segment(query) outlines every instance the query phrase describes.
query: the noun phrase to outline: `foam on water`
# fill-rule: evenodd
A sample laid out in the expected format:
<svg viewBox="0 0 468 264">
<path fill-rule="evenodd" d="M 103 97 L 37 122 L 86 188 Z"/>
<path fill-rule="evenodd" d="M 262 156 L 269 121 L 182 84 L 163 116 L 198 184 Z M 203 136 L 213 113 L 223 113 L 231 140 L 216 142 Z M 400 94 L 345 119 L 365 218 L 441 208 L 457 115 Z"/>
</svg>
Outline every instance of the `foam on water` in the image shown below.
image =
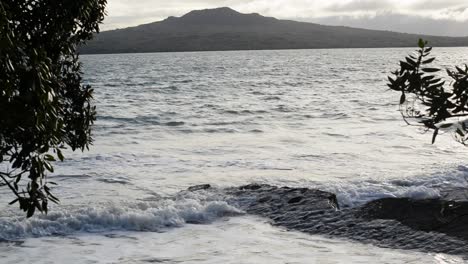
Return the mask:
<svg viewBox="0 0 468 264">
<path fill-rule="evenodd" d="M 239 201 L 227 194 L 224 187 L 215 187 L 208 190 L 195 192 L 185 191 L 163 198 L 155 194 L 138 202 L 114 202 L 110 201 L 92 206 L 55 206 L 47 216 L 39 214 L 30 219 L 25 219 L 24 216 L 13 213 L 0 217 L 0 240 L 14 240 L 35 237 L 65 235 L 81 232 L 136 231 L 158 232 L 169 228 L 182 227 L 187 223 L 198 224 L 207 224 L 226 216 L 244 215 L 242 205 L 257 202 L 253 196 L 251 200 Z M 324 182 L 314 183 L 298 182 L 289 185 L 295 187 L 309 187 L 335 193 L 341 208 L 353 208 L 376 199 L 392 197 L 406 197 L 416 199 L 422 199 L 439 198 L 443 190 L 456 187 L 466 187 L 468 176 L 468 167 L 460 166 L 456 169 L 442 171 L 429 176 L 411 177 L 380 181 L 370 179 L 344 182 Z M 124 185 L 129 181 L 121 177 L 96 180 L 114 185 Z M 80 180 L 82 177 L 71 175 L 70 177 Z M 66 176 L 56 177 L 60 179 Z M 93 178 L 87 175 L 87 179 Z M 281 182 L 275 185 L 281 186 Z"/>
<path fill-rule="evenodd" d="M 182 191 L 170 197 L 164 198 L 156 196 L 145 199 L 139 202 L 123 202 L 117 203 L 109 201 L 103 204 L 96 204 L 92 206 L 59 206 L 52 208 L 48 215 L 38 215 L 30 219 L 14 214 L 0 218 L 0 240 L 7 240 L 56 235 L 65 235 L 80 232 L 103 232 L 112 230 L 129 231 L 160 231 L 164 229 L 183 226 L 187 223 L 207 224 L 221 217 L 239 215 L 244 213 L 235 200 L 225 194 L 224 188 L 219 187 L 204 191 L 192 192 Z M 291 186 L 300 187 L 306 186 L 334 193 L 337 195 L 338 202 L 342 208 L 355 207 L 376 199 L 392 197 L 405 197 L 417 199 L 439 198 L 443 189 L 466 186 L 468 175 L 468 167 L 460 166 L 454 170 L 441 172 L 430 176 L 394 179 L 386 181 L 364 180 L 343 182 L 299 183 L 291 184 Z M 97 180 L 111 184 L 126 184 L 127 180 L 110 178 Z M 76 176 L 69 176 L 75 178 L 81 179 Z M 256 201 L 246 201 L 251 203 Z"/>
<path fill-rule="evenodd" d="M 76 208 L 53 208 L 53 211 L 46 215 L 39 214 L 29 220 L 19 216 L 0 217 L 0 240 L 14 240 L 35 237 L 65 235 L 81 232 L 103 232 L 116 230 L 123 231 L 146 231 L 157 232 L 172 227 L 181 227 L 187 223 L 200 224 L 207 224 L 221 217 L 243 214 L 240 210 L 229 205 L 224 201 L 204 201 L 193 198 L 163 199 L 158 201 L 121 204 L 106 204 Z"/>
<path fill-rule="evenodd" d="M 319 236 L 312 236 L 302 233 L 289 231 L 274 227 L 260 218 L 248 217 L 239 217 L 213 223 L 209 225 L 193 225 L 188 228 L 180 228 L 161 233 L 112 232 L 104 235 L 98 234 L 82 234 L 65 237 L 53 237 L 29 239 L 23 243 L 0 244 L 0 259 L 4 264 L 30 263 L 38 264 L 65 263 L 82 264 L 97 263 L 146 264 L 150 263 L 219 264 L 282 264 L 286 263 L 309 264 L 319 264 L 382 263 L 391 264 L 414 263 L 437 264 L 459 264 L 464 262 L 461 258 L 443 254 L 427 254 L 402 250 L 386 249 L 343 240 L 329 239 Z"/>
<path fill-rule="evenodd" d="M 310 184 L 304 183 L 304 185 L 335 193 L 339 202 L 341 207 L 354 207 L 359 206 L 371 201 L 383 198 L 400 198 L 402 197 L 416 199 L 423 199 L 440 198 L 443 191 L 453 188 L 460 187 L 466 187 L 468 184 L 468 168 L 464 166 L 459 166 L 455 169 L 446 170 L 430 175 L 425 175 L 406 177 L 401 177 L 397 179 L 390 179 L 379 181 L 372 179 L 368 179 L 353 181 L 345 181 L 326 183 L 323 182 L 314 184 Z"/>
</svg>

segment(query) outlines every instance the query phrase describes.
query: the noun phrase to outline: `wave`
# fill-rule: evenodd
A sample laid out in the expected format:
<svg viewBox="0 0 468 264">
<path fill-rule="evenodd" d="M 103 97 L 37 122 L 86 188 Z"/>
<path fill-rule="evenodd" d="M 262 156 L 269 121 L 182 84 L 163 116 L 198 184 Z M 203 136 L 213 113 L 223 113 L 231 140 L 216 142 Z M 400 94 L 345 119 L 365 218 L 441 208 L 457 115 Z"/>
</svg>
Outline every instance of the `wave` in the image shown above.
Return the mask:
<svg viewBox="0 0 468 264">
<path fill-rule="evenodd" d="M 102 122 L 102 121 L 115 123 L 122 124 L 141 125 L 145 126 L 152 125 L 156 125 L 172 127 L 181 126 L 185 125 L 186 123 L 182 121 L 172 121 L 162 122 L 159 116 L 146 116 L 126 117 L 104 116 L 98 116 L 97 120 Z M 101 127 L 102 126 L 104 125 L 104 128 L 108 128 L 107 123 L 106 125 L 100 123 Z M 123 128 L 121 127 L 116 127 L 119 128 Z"/>
<path fill-rule="evenodd" d="M 264 114 L 269 113 L 268 111 L 264 110 L 230 110 L 225 110 L 221 111 L 225 114 L 238 115 L 242 115 L 259 114 Z"/>
<path fill-rule="evenodd" d="M 97 205 L 92 207 L 76 208 L 55 208 L 46 215 L 37 215 L 29 219 L 20 216 L 4 217 L 0 218 L 0 240 L 9 241 L 34 237 L 69 235 L 78 232 L 129 231 L 144 231 L 159 232 L 172 227 L 180 227 L 186 224 L 206 224 L 222 217 L 242 214 L 241 210 L 237 209 L 223 201 L 205 201 L 192 198 L 186 199 L 169 199 L 152 202 L 143 202 L 132 204 L 115 204 Z"/>
<path fill-rule="evenodd" d="M 189 191 L 183 191 L 169 198 L 163 198 L 156 196 L 152 199 L 147 199 L 132 203 L 115 203 L 97 204 L 93 206 L 54 207 L 48 215 L 39 214 L 27 220 L 22 216 L 12 214 L 0 217 L 0 240 L 8 241 L 34 237 L 67 235 L 79 232 L 138 231 L 160 232 L 170 228 L 182 227 L 186 224 L 208 224 L 223 217 L 242 215 L 251 206 L 259 206 L 264 210 L 277 207 L 280 201 L 288 206 L 296 196 L 301 196 L 306 187 L 336 194 L 336 201 L 339 207 L 345 212 L 361 206 L 371 201 L 383 198 L 397 198 L 404 197 L 416 199 L 442 198 L 445 190 L 457 187 L 466 187 L 468 172 L 468 167 L 461 166 L 452 171 L 438 173 L 426 177 L 394 179 L 382 182 L 370 180 L 366 180 L 341 183 L 315 184 L 317 185 L 303 184 L 293 192 L 287 191 L 290 197 L 286 198 L 276 190 L 288 190 L 275 188 L 265 189 L 263 195 L 269 199 L 277 199 L 275 203 L 268 204 L 257 195 L 258 191 L 254 189 L 237 196 L 232 194 L 233 187 L 227 188 L 213 188 L 209 186 L 205 188 L 193 188 Z M 315 218 L 299 223 L 310 226 L 314 224 L 320 225 L 328 219 L 338 217 L 332 211 L 329 216 L 319 215 Z M 297 219 L 287 219 L 287 214 L 279 216 L 288 223 L 300 221 Z M 129 184 L 118 179 L 110 179 L 108 183 Z M 354 218 L 349 218 L 347 224 L 352 222 Z M 299 191 L 298 195 L 293 193 Z"/>
<path fill-rule="evenodd" d="M 468 187 L 468 167 L 462 166 L 456 168 L 448 171 L 441 171 L 431 175 L 419 176 L 403 177 L 396 179 L 382 180 L 384 181 L 366 179 L 360 180 L 328 183 L 304 184 L 308 187 L 314 188 L 330 192 L 336 194 L 339 203 L 341 207 L 357 207 L 374 200 L 385 198 L 401 198 L 424 199 L 439 198 L 452 188 L 464 187 Z"/>
<path fill-rule="evenodd" d="M 169 121 L 171 122 L 167 122 L 162 125 L 169 126 L 181 126 L 185 124 L 185 122 L 179 121 Z"/>
</svg>

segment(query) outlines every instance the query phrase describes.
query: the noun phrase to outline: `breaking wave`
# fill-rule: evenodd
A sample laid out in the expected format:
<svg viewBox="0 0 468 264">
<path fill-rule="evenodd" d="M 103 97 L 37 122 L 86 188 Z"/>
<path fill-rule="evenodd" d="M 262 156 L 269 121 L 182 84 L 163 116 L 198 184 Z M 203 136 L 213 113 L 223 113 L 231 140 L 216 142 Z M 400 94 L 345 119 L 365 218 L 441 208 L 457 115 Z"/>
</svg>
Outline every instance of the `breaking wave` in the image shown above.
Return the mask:
<svg viewBox="0 0 468 264">
<path fill-rule="evenodd" d="M 206 224 L 222 217 L 243 214 L 241 211 L 223 201 L 205 201 L 193 198 L 186 199 L 169 199 L 152 202 L 146 202 L 122 204 L 109 204 L 78 208 L 55 208 L 46 215 L 37 215 L 29 219 L 19 216 L 4 217 L 0 218 L 0 240 L 8 241 L 32 237 L 55 236 L 66 235 L 78 232 L 101 232 L 118 230 L 127 231 L 145 231 L 158 232 L 168 228 L 180 227 L 186 224 Z"/>
</svg>

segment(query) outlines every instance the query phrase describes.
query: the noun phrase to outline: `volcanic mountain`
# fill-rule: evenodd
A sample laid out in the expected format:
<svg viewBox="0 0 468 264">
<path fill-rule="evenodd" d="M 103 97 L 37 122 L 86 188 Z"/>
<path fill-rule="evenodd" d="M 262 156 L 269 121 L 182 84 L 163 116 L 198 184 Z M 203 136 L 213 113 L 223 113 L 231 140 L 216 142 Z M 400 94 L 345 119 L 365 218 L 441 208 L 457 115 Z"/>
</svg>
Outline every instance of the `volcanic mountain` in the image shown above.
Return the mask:
<svg viewBox="0 0 468 264">
<path fill-rule="evenodd" d="M 229 8 L 220 8 L 192 11 L 181 17 L 170 17 L 162 21 L 121 29 L 102 32 L 86 45 L 80 48 L 81 53 L 124 53 L 157 52 L 200 51 L 235 50 L 291 49 L 338 48 L 367 48 L 390 47 L 414 47 L 420 37 L 430 41 L 431 46 L 468 46 L 468 37 L 441 37 L 362 29 L 340 26 L 328 26 L 311 23 L 283 20 L 262 16 L 256 13 L 250 14 L 243 14 Z"/>
</svg>

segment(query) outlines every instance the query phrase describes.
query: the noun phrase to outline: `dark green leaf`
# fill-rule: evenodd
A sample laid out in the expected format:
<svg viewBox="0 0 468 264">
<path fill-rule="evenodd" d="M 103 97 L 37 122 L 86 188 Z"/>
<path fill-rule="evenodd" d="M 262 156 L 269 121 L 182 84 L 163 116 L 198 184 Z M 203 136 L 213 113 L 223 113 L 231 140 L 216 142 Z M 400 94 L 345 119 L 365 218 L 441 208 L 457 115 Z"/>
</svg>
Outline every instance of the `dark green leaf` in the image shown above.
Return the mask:
<svg viewBox="0 0 468 264">
<path fill-rule="evenodd" d="M 93 103 L 93 91 L 90 86 L 82 84 L 82 72 L 76 48 L 92 37 L 99 30 L 99 25 L 104 19 L 106 0 L 45 1 L 8 1 L 0 1 L 0 163 L 2 169 L 9 168 L 20 174 L 11 176 L 11 190 L 18 198 L 20 209 L 26 211 L 28 218 L 34 214 L 34 208 L 45 212 L 47 200 L 58 201 L 43 184 L 47 182 L 47 171 L 53 172 L 52 162 L 65 159 L 59 149 L 69 146 L 73 149 L 84 149 L 92 143 L 91 130 L 96 117 L 95 107 Z M 23 179 L 26 190 L 18 190 Z M 51 150 L 56 150 L 57 155 L 51 155 Z M 10 164 L 3 164 L 7 159 Z"/>
<path fill-rule="evenodd" d="M 415 61 L 409 57 L 406 57 L 406 62 L 413 67 L 416 67 L 417 64 L 416 61 Z"/>
<path fill-rule="evenodd" d="M 45 156 L 44 154 L 44 159 L 47 161 L 56 161 L 54 157 L 52 155 L 48 154 L 46 154 Z"/>
<path fill-rule="evenodd" d="M 36 207 L 32 205 L 29 205 L 29 208 L 27 210 L 27 218 L 29 218 L 33 216 L 35 211 Z"/>
<path fill-rule="evenodd" d="M 437 68 L 423 68 L 422 71 L 429 73 L 437 72 L 441 70 Z"/>
<path fill-rule="evenodd" d="M 435 129 L 433 135 L 432 140 L 432 144 L 434 144 L 439 131 L 439 129 Z"/>
<path fill-rule="evenodd" d="M 426 43 L 423 39 L 419 39 L 418 44 L 419 48 L 424 49 L 426 44 Z"/>
<path fill-rule="evenodd" d="M 406 100 L 406 98 L 405 93 L 403 93 L 400 98 L 400 106 L 402 103 L 403 105 Z"/>
<path fill-rule="evenodd" d="M 57 155 L 59 159 L 59 160 L 63 162 L 64 161 L 64 157 L 61 150 L 59 149 L 57 149 Z"/>
<path fill-rule="evenodd" d="M 435 59 L 435 58 L 436 57 L 432 58 L 426 60 L 421 63 L 425 64 L 429 64 L 432 63 Z"/>
</svg>

